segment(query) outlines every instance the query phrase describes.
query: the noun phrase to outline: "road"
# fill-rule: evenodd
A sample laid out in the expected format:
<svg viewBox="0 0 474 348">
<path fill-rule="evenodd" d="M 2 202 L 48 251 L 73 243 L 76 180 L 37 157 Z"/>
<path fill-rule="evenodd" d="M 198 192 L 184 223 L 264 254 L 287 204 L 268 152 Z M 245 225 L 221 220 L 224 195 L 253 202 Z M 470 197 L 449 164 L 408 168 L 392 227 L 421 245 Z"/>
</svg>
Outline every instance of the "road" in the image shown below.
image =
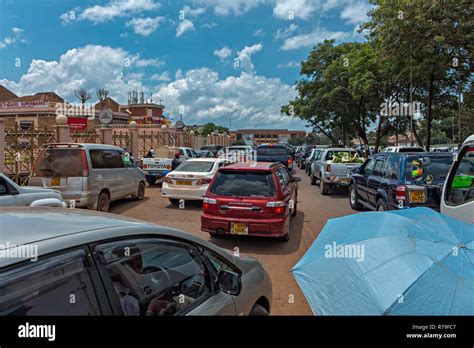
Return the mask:
<svg viewBox="0 0 474 348">
<path fill-rule="evenodd" d="M 277 240 L 232 236 L 220 238 L 211 238 L 208 233 L 200 231 L 200 224 L 201 202 L 187 202 L 183 210 L 171 204 L 161 196 L 161 188 L 157 186 L 151 186 L 147 187 L 145 200 L 141 202 L 126 200 L 116 202 L 111 204 L 111 212 L 179 229 L 193 234 L 231 251 L 238 249 L 239 253 L 257 258 L 262 262 L 272 278 L 273 288 L 273 296 L 272 315 L 312 315 L 311 310 L 290 271 L 295 264 L 304 254 L 319 234 L 328 219 L 342 216 L 354 213 L 349 206 L 346 189 L 339 189 L 330 196 L 321 196 L 319 187 L 310 185 L 308 176 L 302 171 L 297 169 L 296 174 L 303 179 L 299 184 L 298 201 L 298 214 L 292 219 L 290 240 L 286 243 Z"/>
</svg>

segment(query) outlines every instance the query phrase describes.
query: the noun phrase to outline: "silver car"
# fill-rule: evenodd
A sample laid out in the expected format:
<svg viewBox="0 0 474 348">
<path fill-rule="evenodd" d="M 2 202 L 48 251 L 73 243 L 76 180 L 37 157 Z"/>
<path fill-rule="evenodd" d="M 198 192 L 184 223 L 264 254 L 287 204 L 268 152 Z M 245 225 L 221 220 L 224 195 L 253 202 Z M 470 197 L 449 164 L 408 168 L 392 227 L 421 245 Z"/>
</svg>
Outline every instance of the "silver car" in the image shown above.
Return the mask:
<svg viewBox="0 0 474 348">
<path fill-rule="evenodd" d="M 15 206 L 48 206 L 65 207 L 66 205 L 59 191 L 37 187 L 23 187 L 18 185 L 5 175 L 0 173 L 0 207 Z"/>
<path fill-rule="evenodd" d="M 269 315 L 272 301 L 272 286 L 270 278 L 263 266 L 255 259 L 233 255 L 222 249 L 195 236 L 173 229 L 109 214 L 76 209 L 19 207 L 0 209 L 0 234 L 2 238 L 0 252 L 4 257 L 0 258 L 0 315 L 146 315 L 155 316 L 178 315 Z"/>
<path fill-rule="evenodd" d="M 78 207 L 85 207 L 102 211 L 108 211 L 110 202 L 131 196 L 137 200 L 143 200 L 145 193 L 145 177 L 144 173 L 127 153 L 119 147 L 110 145 L 96 144 L 83 144 L 67 143 L 63 144 L 47 144 L 38 157 L 28 184 L 59 190 L 68 204 Z"/>
</svg>

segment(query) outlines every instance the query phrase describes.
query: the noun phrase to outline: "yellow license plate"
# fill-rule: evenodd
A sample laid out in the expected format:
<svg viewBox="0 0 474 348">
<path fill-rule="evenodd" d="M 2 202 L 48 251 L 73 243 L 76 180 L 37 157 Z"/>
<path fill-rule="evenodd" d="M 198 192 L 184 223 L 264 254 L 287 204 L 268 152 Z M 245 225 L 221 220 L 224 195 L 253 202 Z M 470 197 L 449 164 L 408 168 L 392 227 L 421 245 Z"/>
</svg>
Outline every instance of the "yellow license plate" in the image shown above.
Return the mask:
<svg viewBox="0 0 474 348">
<path fill-rule="evenodd" d="M 426 201 L 426 192 L 422 190 L 416 190 L 414 191 L 410 191 L 409 195 L 409 199 L 411 203 L 425 203 Z"/>
<path fill-rule="evenodd" d="M 51 186 L 60 186 L 60 179 L 59 177 L 55 177 L 51 179 Z"/>
<path fill-rule="evenodd" d="M 241 235 L 247 235 L 248 233 L 248 226 L 247 224 L 237 223 L 232 223 L 231 226 L 231 232 L 232 234 Z"/>
<path fill-rule="evenodd" d="M 190 186 L 192 185 L 192 181 L 188 180 L 177 180 L 176 183 L 176 185 L 186 185 Z"/>
</svg>

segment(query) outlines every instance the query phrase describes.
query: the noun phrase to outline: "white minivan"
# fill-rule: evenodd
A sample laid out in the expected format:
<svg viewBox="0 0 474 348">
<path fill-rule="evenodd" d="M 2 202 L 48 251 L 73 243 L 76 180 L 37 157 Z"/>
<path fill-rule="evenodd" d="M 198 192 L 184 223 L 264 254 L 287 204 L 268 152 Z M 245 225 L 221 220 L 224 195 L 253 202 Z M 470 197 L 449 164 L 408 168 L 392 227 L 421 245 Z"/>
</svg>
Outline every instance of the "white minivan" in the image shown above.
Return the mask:
<svg viewBox="0 0 474 348">
<path fill-rule="evenodd" d="M 460 148 L 450 170 L 444 186 L 441 201 L 441 205 L 440 209 L 442 213 L 468 223 L 474 223 L 474 134 L 468 137 Z"/>
</svg>

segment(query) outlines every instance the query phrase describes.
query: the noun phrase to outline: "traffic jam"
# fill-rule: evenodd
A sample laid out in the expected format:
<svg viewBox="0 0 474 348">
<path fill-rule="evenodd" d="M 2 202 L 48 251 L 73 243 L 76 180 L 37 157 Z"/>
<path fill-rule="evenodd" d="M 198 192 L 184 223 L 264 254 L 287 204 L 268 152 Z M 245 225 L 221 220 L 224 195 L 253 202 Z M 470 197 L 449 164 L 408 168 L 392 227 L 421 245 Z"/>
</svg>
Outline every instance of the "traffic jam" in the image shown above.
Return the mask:
<svg viewBox="0 0 474 348">
<path fill-rule="evenodd" d="M 47 144 L 38 156 L 28 186 L 19 186 L 3 174 L 0 178 L 3 192 L 0 198 L 3 237 L 13 247 L 2 248 L 0 283 L 0 312 L 5 315 L 270 315 L 275 304 L 275 289 L 284 289 L 281 279 L 291 275 L 304 296 L 304 306 L 309 306 L 314 314 L 331 314 L 380 315 L 386 308 L 373 306 L 373 299 L 360 293 L 372 279 L 361 281 L 351 269 L 357 267 L 381 278 L 378 264 L 390 265 L 396 253 L 409 254 L 416 250 L 427 268 L 428 257 L 432 262 L 435 253 L 455 253 L 461 257 L 470 257 L 474 213 L 474 134 L 456 152 L 428 152 L 408 147 L 371 154 L 361 149 L 324 145 L 304 145 L 296 147 L 284 143 L 253 146 L 233 146 L 205 145 L 200 149 L 166 146 L 150 150 L 144 158 L 137 159 L 118 146 L 81 143 Z M 331 205 L 330 196 L 345 197 L 345 207 L 354 212 L 338 218 L 328 219 L 320 232 L 300 254 L 290 269 L 279 266 L 279 245 L 297 243 L 294 227 L 304 205 L 303 196 L 321 199 L 323 205 Z M 142 203 L 154 207 L 157 199 L 167 200 L 174 215 L 159 224 L 126 216 L 114 210 L 131 204 L 140 212 Z M 419 314 L 444 313 L 418 301 L 423 294 L 411 292 L 404 294 L 406 299 L 390 306 L 391 313 L 414 315 Z M 199 212 L 191 222 L 200 232 L 190 233 L 167 227 L 191 209 Z M 240 253 L 237 246 L 245 244 L 266 249 L 263 261 Z M 350 288 L 341 292 L 330 291 L 345 273 Z M 79 295 L 79 304 L 65 304 L 60 296 L 72 293 Z M 462 307 L 453 307 L 457 314 L 472 314 L 470 305 Z M 88 258 L 89 249 L 98 255 L 92 263 Z M 405 282 L 390 284 L 398 292 Z M 424 279 L 421 289 L 432 286 L 429 280 Z M 409 271 L 401 269 L 413 276 L 417 274 L 410 265 Z M 458 301 L 470 291 L 464 287 Z M 150 191 L 159 192 L 159 196 L 148 197 Z M 375 243 L 381 243 L 379 252 L 374 252 Z M 31 208 L 19 208 L 26 203 Z M 334 301 L 324 301 L 329 295 Z"/>
</svg>

